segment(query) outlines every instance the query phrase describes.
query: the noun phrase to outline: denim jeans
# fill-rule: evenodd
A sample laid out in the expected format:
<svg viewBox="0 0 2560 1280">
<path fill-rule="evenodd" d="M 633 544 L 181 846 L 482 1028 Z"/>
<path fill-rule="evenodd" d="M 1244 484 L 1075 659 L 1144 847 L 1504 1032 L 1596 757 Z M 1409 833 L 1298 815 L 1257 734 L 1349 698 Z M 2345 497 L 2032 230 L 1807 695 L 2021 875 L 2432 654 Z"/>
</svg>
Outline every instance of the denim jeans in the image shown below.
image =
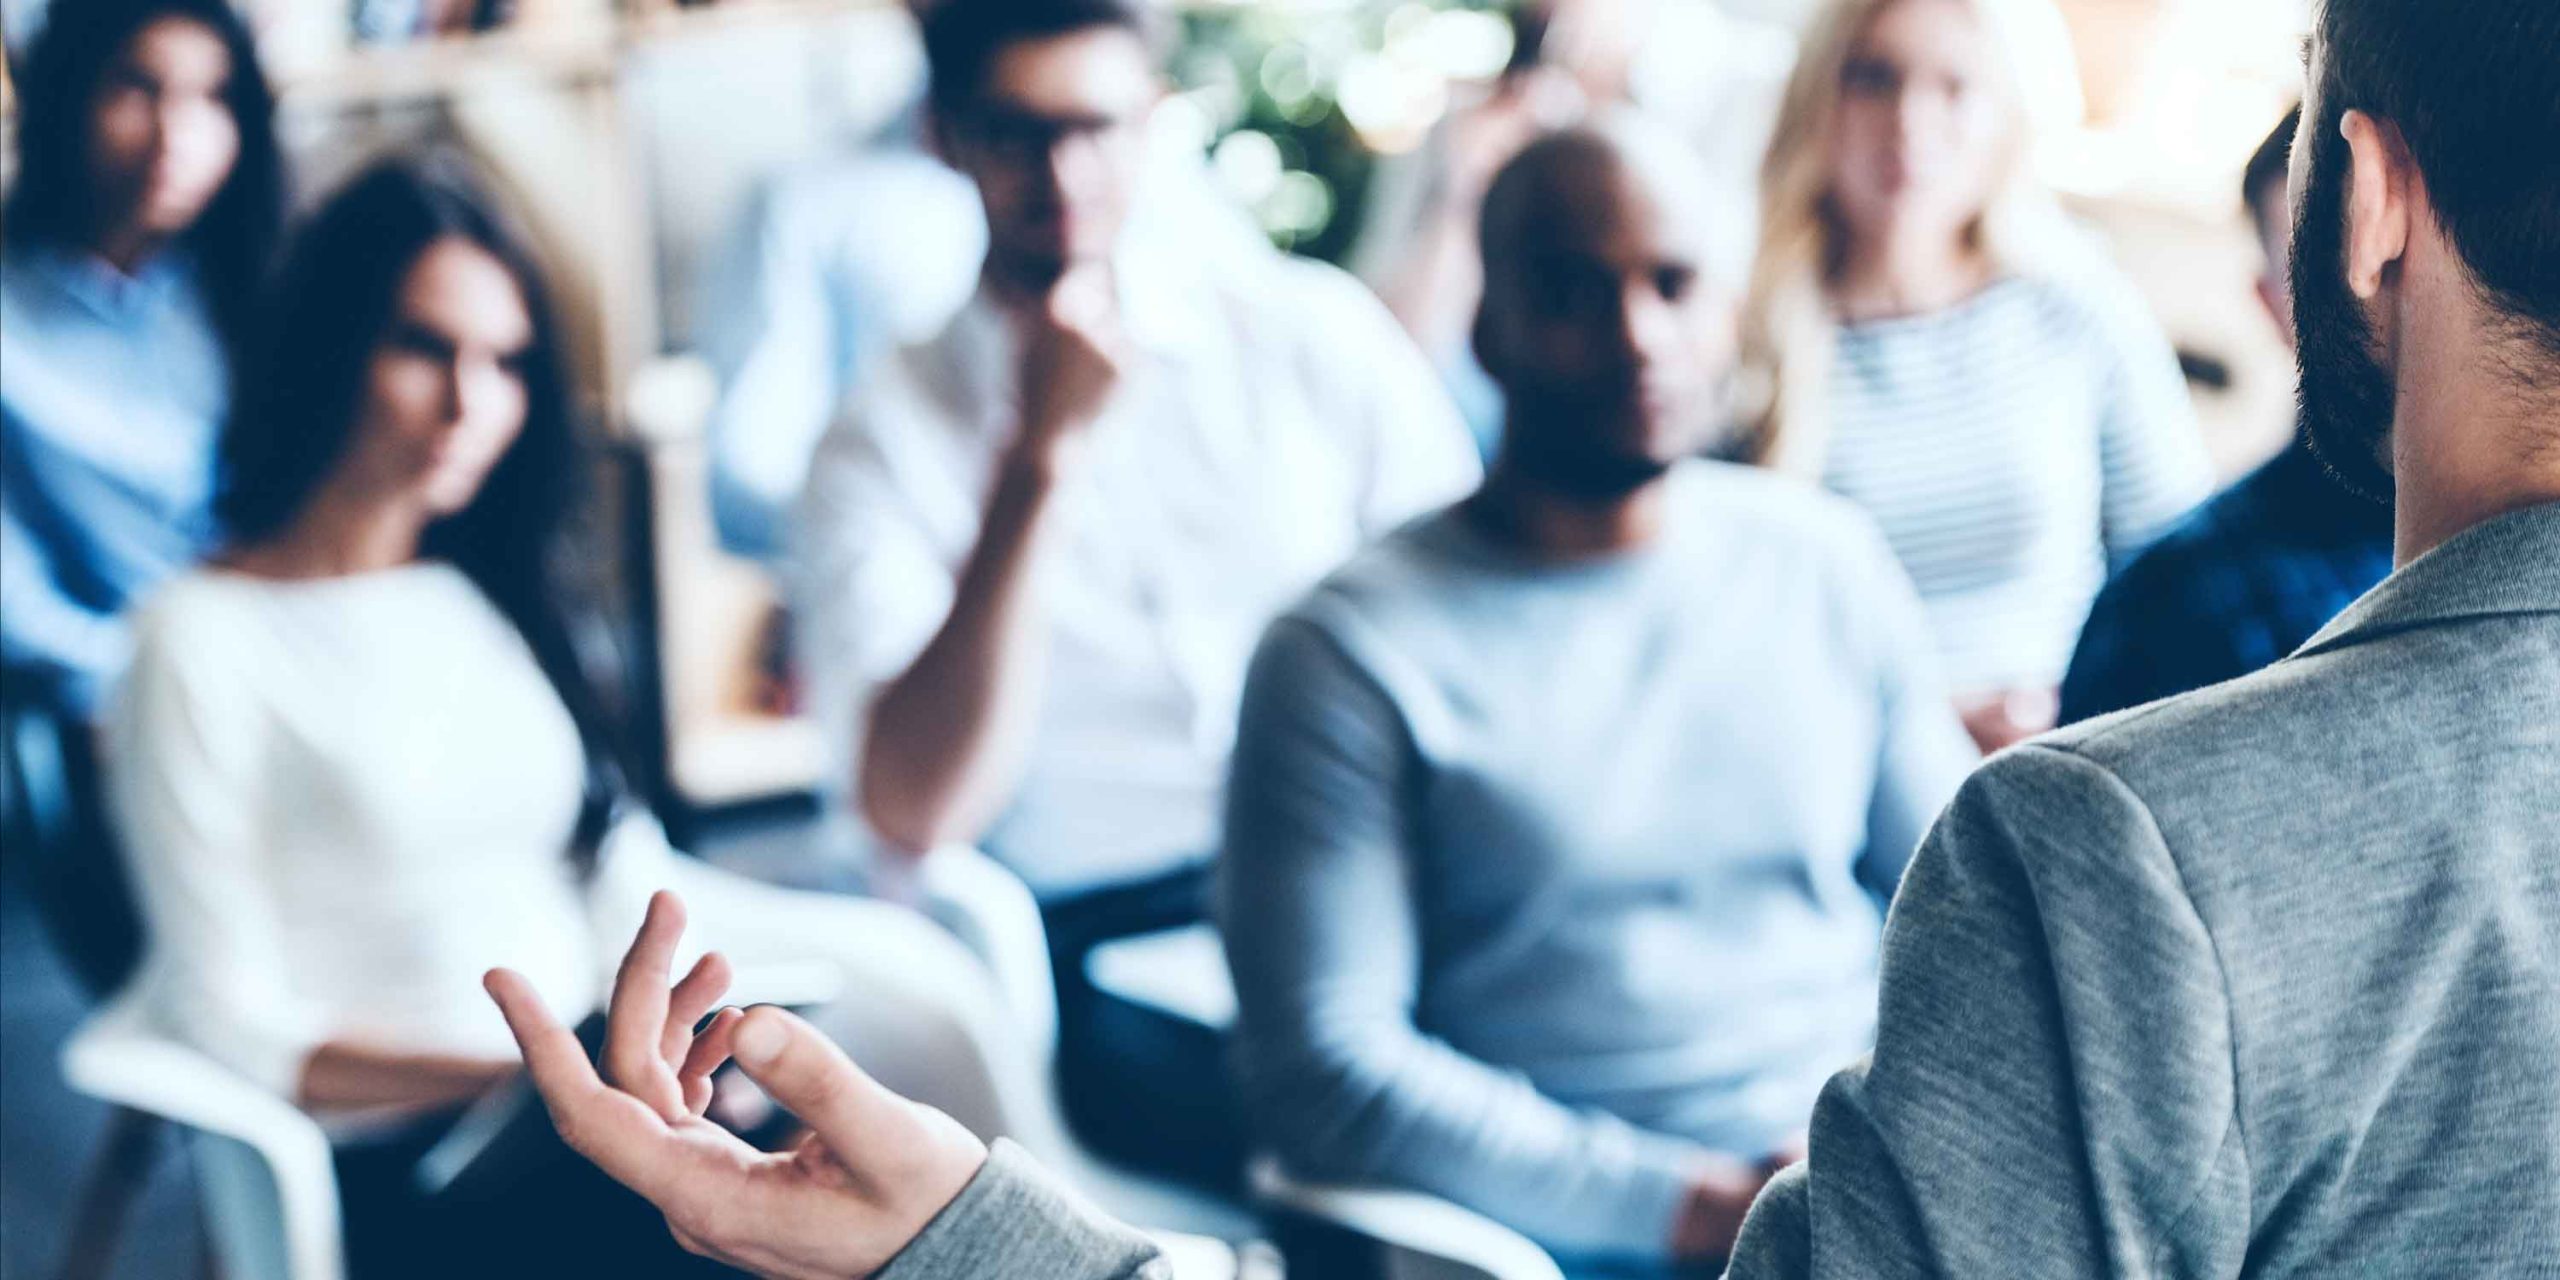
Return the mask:
<svg viewBox="0 0 2560 1280">
<path fill-rule="evenodd" d="M 1085 967 L 1091 952 L 1109 942 L 1196 924 L 1207 917 L 1210 868 L 1203 862 L 1143 880 L 1080 893 L 1042 905 L 1057 983 L 1060 1023 L 1059 1080 L 1066 1116 L 1079 1139 L 1105 1159 L 1226 1194 L 1241 1192 L 1247 1146 L 1240 1105 L 1229 1073 L 1225 1031 L 1097 990 Z"/>
</svg>

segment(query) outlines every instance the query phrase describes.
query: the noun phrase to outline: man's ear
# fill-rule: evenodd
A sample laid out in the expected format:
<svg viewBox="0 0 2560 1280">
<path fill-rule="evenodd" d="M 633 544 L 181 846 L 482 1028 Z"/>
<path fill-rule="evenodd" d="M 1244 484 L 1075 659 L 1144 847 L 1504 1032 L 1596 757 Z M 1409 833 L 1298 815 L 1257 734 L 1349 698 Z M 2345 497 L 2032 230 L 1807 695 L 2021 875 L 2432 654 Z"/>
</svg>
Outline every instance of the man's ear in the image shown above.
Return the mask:
<svg viewBox="0 0 2560 1280">
<path fill-rule="evenodd" d="M 2396 127 L 2360 111 L 2349 110 L 2345 114 L 2340 128 L 2349 150 L 2348 199 L 2346 239 L 2346 283 L 2357 298 L 2370 301 L 2378 295 L 2389 270 L 2401 261 L 2408 249 L 2413 231 L 2418 174 L 2404 139 Z"/>
</svg>

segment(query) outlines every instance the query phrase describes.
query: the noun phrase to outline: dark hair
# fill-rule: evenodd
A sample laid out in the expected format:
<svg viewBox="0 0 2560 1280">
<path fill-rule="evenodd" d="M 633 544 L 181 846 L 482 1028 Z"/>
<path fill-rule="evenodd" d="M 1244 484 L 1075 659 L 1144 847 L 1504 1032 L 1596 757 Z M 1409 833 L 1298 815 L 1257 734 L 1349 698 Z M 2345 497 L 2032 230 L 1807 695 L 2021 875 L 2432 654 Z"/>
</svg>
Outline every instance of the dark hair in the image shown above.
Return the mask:
<svg viewBox="0 0 2560 1280">
<path fill-rule="evenodd" d="M 2283 194 L 2289 171 L 2291 154 L 2299 129 L 2302 112 L 2297 104 L 2274 128 L 2249 159 L 2242 181 L 2242 199 L 2260 229 L 2273 225 L 2284 225 L 2288 217 Z"/>
<path fill-rule="evenodd" d="M 1005 49 L 1014 44 L 1068 35 L 1094 28 L 1119 28 L 1137 36 L 1152 49 L 1158 45 L 1158 21 L 1144 0 L 938 0 L 922 19 L 922 37 L 928 69 L 928 95 L 933 106 L 947 116 L 963 112 L 982 89 L 990 68 Z"/>
<path fill-rule="evenodd" d="M 226 182 L 180 243 L 193 253 L 217 324 L 235 349 L 245 335 L 248 316 L 280 231 L 285 205 L 285 166 L 275 130 L 274 96 L 258 61 L 254 37 L 227 0 L 56 0 L 25 59 L 17 137 L 21 165 L 7 207 L 8 233 L 14 242 L 68 249 L 86 248 L 99 216 L 91 173 L 92 114 L 104 76 L 145 28 L 166 17 L 196 22 L 214 33 L 228 52 L 231 68 L 224 96 L 240 137 L 239 153 Z"/>
<path fill-rule="evenodd" d="M 1510 8 L 1507 18 L 1513 37 L 1513 47 L 1502 73 L 1506 77 L 1522 75 L 1548 62 L 1547 42 L 1554 26 L 1554 5 L 1545 3 L 1523 3 Z"/>
<path fill-rule="evenodd" d="M 2560 5 L 2550 0 L 2324 0 L 2319 20 L 2323 52 L 2320 136 L 2335 137 L 2346 110 L 2360 110 L 2393 125 L 2406 141 L 2445 233 L 2486 299 L 2554 359 L 2560 359 L 2560 144 Z"/>
<path fill-rule="evenodd" d="M 561 531 L 583 498 L 583 449 L 546 280 L 527 238 L 503 212 L 473 170 L 453 156 L 388 159 L 367 168 L 317 210 L 291 242 L 248 357 L 235 410 L 219 442 L 216 512 L 234 539 L 244 545 L 275 536 L 299 519 L 350 448 L 362 417 L 371 361 L 395 318 L 402 290 L 416 265 L 437 242 L 459 238 L 491 254 L 513 275 L 533 324 L 533 337 L 519 364 L 528 404 L 523 428 L 467 507 L 429 526 L 420 551 L 459 568 L 518 630 L 577 725 L 588 756 L 589 802 L 577 843 L 589 853 L 622 790 L 623 774 L 605 707 L 579 661 L 566 602 L 574 597 L 559 573 Z"/>
</svg>

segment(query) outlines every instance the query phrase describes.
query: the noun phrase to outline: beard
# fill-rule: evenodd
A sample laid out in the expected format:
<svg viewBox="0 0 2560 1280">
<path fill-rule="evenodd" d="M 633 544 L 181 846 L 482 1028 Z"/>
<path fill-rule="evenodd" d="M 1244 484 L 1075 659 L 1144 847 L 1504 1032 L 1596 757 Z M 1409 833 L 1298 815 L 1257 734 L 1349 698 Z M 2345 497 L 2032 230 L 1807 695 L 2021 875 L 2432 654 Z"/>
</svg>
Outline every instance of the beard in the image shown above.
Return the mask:
<svg viewBox="0 0 2560 1280">
<path fill-rule="evenodd" d="M 2395 378 L 2383 361 L 2374 328 L 2345 280 L 2347 150 L 2334 124 L 2327 129 L 2309 128 L 2310 170 L 2289 254 L 2299 378 L 2300 423 L 2304 440 L 2338 484 L 2361 497 L 2387 505 L 2397 490 L 2388 459 L 2397 388 Z"/>
<path fill-rule="evenodd" d="M 1574 503 L 1601 506 L 1619 502 L 1667 476 L 1675 464 L 1666 460 L 1625 455 L 1569 446 L 1559 447 L 1551 440 L 1533 437 L 1506 441 L 1506 450 L 1518 473 L 1531 478 L 1546 491 Z"/>
<path fill-rule="evenodd" d="M 1611 404 L 1613 398 L 1580 390 L 1512 388 L 1500 463 L 1545 491 L 1577 504 L 1602 505 L 1618 502 L 1666 476 L 1676 464 L 1673 459 L 1654 456 L 1615 437 L 1642 433 L 1591 426 L 1597 420 L 1633 415 L 1631 405 L 1614 410 L 1594 406 Z"/>
</svg>

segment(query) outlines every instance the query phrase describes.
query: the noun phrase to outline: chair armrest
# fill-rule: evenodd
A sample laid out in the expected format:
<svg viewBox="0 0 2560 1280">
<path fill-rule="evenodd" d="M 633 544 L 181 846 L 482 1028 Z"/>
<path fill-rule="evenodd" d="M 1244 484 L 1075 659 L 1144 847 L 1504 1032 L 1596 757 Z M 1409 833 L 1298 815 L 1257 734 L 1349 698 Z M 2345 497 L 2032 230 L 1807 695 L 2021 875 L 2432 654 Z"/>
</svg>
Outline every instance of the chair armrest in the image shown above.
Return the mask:
<svg viewBox="0 0 2560 1280">
<path fill-rule="evenodd" d="M 118 998 L 83 1025 L 64 1048 L 61 1061 L 66 1080 L 76 1091 L 115 1105 L 162 1117 L 199 1132 L 237 1142 L 262 1161 L 273 1185 L 286 1273 L 294 1280 L 337 1280 L 343 1274 L 338 1193 L 330 1143 L 320 1126 L 291 1103 L 259 1088 L 207 1056 L 156 1030 L 133 995 Z M 232 1188 L 233 1194 L 255 1196 L 256 1189 Z"/>
<path fill-rule="evenodd" d="M 837 923 L 823 919 L 828 898 L 763 883 L 691 857 L 671 857 L 665 872 L 668 887 L 685 900 L 697 920 L 713 925 L 726 924 L 739 937 L 752 931 L 789 938 L 817 903 L 821 929 Z M 723 1002 L 740 1005 L 769 1004 L 797 1008 L 825 1005 L 846 995 L 843 967 L 829 959 L 825 946 L 809 946 L 805 955 L 739 953 L 735 943 L 723 943 L 732 952 L 733 980 Z"/>
<path fill-rule="evenodd" d="M 1562 1270 L 1543 1249 L 1519 1233 L 1455 1204 L 1415 1191 L 1302 1182 L 1289 1175 L 1273 1157 L 1256 1158 L 1249 1174 L 1255 1194 L 1264 1204 L 1335 1226 L 1385 1246 L 1390 1252 L 1389 1276 L 1477 1277 L 1481 1280 L 1563 1280 Z"/>
<path fill-rule="evenodd" d="M 1240 1280 L 1241 1266 L 1237 1250 L 1226 1242 L 1208 1237 L 1172 1231 L 1151 1230 L 1146 1233 L 1160 1250 L 1175 1280 Z"/>
<path fill-rule="evenodd" d="M 1013 872 L 974 848 L 949 845 L 923 858 L 915 873 L 924 911 L 957 936 L 988 965 L 1041 1070 L 1045 1071 L 1056 1054 L 1057 1017 L 1055 980 L 1043 920 L 1031 891 Z"/>
<path fill-rule="evenodd" d="M 1213 924 L 1199 923 L 1104 943 L 1088 954 L 1085 976 L 1097 990 L 1121 1000 L 1195 1025 L 1212 1034 L 1225 1036 L 1237 1020 L 1237 997 L 1220 935 Z"/>
</svg>

